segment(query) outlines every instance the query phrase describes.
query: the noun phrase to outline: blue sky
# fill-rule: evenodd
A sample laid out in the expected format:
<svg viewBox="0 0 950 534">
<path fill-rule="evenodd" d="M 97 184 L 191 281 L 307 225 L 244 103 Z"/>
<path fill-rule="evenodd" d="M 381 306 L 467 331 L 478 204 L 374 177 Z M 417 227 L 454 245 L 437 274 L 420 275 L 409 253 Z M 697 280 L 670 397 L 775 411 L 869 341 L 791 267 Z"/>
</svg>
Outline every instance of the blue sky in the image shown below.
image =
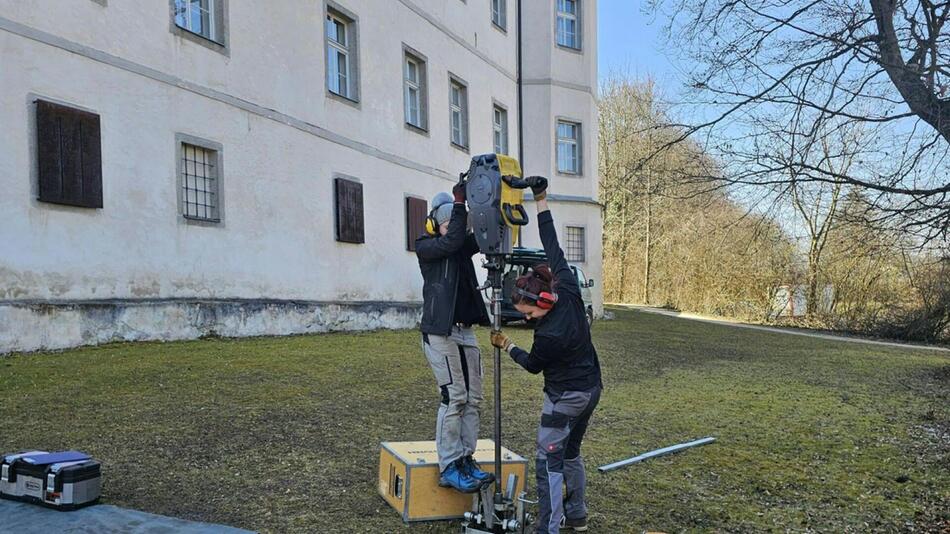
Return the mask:
<svg viewBox="0 0 950 534">
<path fill-rule="evenodd" d="M 613 71 L 625 73 L 635 78 L 644 78 L 651 74 L 661 87 L 670 93 L 676 92 L 679 81 L 674 65 L 663 53 L 664 43 L 663 26 L 666 22 L 663 17 L 655 17 L 643 13 L 640 0 L 598 0 L 598 66 L 599 74 L 602 78 Z"/>
</svg>

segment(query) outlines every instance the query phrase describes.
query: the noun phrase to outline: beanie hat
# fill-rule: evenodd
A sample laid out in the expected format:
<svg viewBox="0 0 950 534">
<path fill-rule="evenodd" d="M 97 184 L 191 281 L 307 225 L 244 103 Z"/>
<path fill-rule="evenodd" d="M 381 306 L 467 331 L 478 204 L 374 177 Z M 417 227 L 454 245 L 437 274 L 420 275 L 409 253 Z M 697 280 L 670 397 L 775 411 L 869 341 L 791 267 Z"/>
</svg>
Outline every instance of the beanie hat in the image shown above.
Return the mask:
<svg viewBox="0 0 950 534">
<path fill-rule="evenodd" d="M 434 215 L 436 222 L 440 225 L 450 220 L 452 214 L 454 198 L 451 194 L 444 192 L 439 192 L 432 200 L 432 205 L 435 212 Z"/>
<path fill-rule="evenodd" d="M 453 203 L 447 203 L 442 205 L 437 209 L 435 214 L 435 218 L 438 224 L 441 225 L 450 220 L 452 215 L 453 207 Z"/>
</svg>

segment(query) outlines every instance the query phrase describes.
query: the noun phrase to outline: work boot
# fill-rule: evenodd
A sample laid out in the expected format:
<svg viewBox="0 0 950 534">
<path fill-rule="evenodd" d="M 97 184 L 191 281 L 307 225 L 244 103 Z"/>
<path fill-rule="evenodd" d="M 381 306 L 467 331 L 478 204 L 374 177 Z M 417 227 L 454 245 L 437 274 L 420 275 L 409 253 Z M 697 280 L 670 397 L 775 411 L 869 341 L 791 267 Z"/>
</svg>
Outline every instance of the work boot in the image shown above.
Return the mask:
<svg viewBox="0 0 950 534">
<path fill-rule="evenodd" d="M 482 471 L 471 455 L 470 455 L 463 458 L 462 460 L 466 473 L 477 481 L 483 486 L 490 484 L 496 480 L 494 474 Z"/>
<path fill-rule="evenodd" d="M 588 530 L 587 517 L 577 519 L 565 518 L 564 524 L 562 529 L 567 530 L 573 529 L 573 531 L 578 532 L 584 532 Z"/>
<path fill-rule="evenodd" d="M 468 475 L 464 467 L 462 460 L 460 459 L 448 465 L 442 473 L 439 482 L 439 486 L 444 487 L 451 487 L 462 493 L 474 493 L 478 492 L 481 485 L 479 481 Z"/>
</svg>

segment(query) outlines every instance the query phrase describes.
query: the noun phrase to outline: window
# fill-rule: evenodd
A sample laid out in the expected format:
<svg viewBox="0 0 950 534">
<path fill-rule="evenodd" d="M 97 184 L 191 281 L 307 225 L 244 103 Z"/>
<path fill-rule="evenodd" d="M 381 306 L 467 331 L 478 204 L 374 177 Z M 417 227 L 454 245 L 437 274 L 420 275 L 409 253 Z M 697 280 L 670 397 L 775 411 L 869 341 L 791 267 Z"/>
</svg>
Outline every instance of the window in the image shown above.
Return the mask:
<svg viewBox="0 0 950 534">
<path fill-rule="evenodd" d="M 364 243 L 363 187 L 359 182 L 343 178 L 335 178 L 334 184 L 336 204 L 335 208 L 336 236 L 336 241 L 351 243 Z"/>
<path fill-rule="evenodd" d="M 196 221 L 212 222 L 216 223 L 221 221 L 221 199 L 220 174 L 221 150 L 220 145 L 186 136 L 179 135 L 179 178 L 181 214 L 186 219 Z"/>
<path fill-rule="evenodd" d="M 566 246 L 565 255 L 567 261 L 580 262 L 585 262 L 585 227 L 566 226 Z"/>
<path fill-rule="evenodd" d="M 503 30 L 506 30 L 507 24 L 507 0 L 491 0 L 492 20 L 493 24 Z"/>
<path fill-rule="evenodd" d="M 558 45 L 575 49 L 580 49 L 580 37 L 578 31 L 578 0 L 557 0 L 557 15 L 556 20 L 557 24 L 556 39 Z"/>
<path fill-rule="evenodd" d="M 581 166 L 579 146 L 580 128 L 580 124 L 559 120 L 557 123 L 557 167 L 558 172 L 572 174 L 581 174 Z"/>
<path fill-rule="evenodd" d="M 406 235 L 407 251 L 416 251 L 415 242 L 425 231 L 425 222 L 428 212 L 427 201 L 423 199 L 411 197 L 406 197 L 406 225 L 407 233 Z"/>
<path fill-rule="evenodd" d="M 468 149 L 468 121 L 467 98 L 467 87 L 460 81 L 454 78 L 450 78 L 450 89 L 449 93 L 450 111 L 450 138 L 452 144 L 464 149 Z"/>
<path fill-rule="evenodd" d="M 174 20 L 176 26 L 193 34 L 221 45 L 224 44 L 224 0 L 173 0 Z"/>
<path fill-rule="evenodd" d="M 100 119 L 96 114 L 44 101 L 37 100 L 36 108 L 38 183 L 38 201 L 90 208 L 103 208 L 102 185 Z"/>
<path fill-rule="evenodd" d="M 356 46 L 357 40 L 355 20 L 328 6 L 326 20 L 326 44 L 327 60 L 326 64 L 327 86 L 331 93 L 354 101 L 358 100 L 357 50 Z"/>
<path fill-rule="evenodd" d="M 416 55 L 406 51 L 404 55 L 403 71 L 404 77 L 404 91 L 405 123 L 423 130 L 427 129 L 427 98 L 426 75 L 426 62 Z"/>
<path fill-rule="evenodd" d="M 508 154 L 508 124 L 507 111 L 499 105 L 493 106 L 493 140 L 494 152 L 498 154 Z"/>
</svg>

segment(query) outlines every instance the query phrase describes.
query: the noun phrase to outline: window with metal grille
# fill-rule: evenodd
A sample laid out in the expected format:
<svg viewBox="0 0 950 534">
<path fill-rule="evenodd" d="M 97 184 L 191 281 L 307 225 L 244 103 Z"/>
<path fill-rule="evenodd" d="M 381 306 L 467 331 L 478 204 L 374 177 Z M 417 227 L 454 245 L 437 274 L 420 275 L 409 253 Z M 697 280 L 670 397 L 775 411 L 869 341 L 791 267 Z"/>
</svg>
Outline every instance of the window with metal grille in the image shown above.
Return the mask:
<svg viewBox="0 0 950 534">
<path fill-rule="evenodd" d="M 174 0 L 173 4 L 175 25 L 194 34 L 223 45 L 223 20 L 224 0 Z"/>
<path fill-rule="evenodd" d="M 220 214 L 219 152 L 209 148 L 182 142 L 180 148 L 181 159 L 180 164 L 181 200 L 182 214 L 185 218 L 202 221 L 220 222 Z"/>
<path fill-rule="evenodd" d="M 557 0 L 557 15 L 556 19 L 557 25 L 556 35 L 557 45 L 575 49 L 580 49 L 580 40 L 578 31 L 579 11 L 578 0 Z"/>
<path fill-rule="evenodd" d="M 493 136 L 494 152 L 498 154 L 508 154 L 508 124 L 507 111 L 496 104 L 493 108 Z"/>
<path fill-rule="evenodd" d="M 580 158 L 579 140 L 580 136 L 580 124 L 559 120 L 557 123 L 557 145 L 556 149 L 557 165 L 558 172 L 570 174 L 580 174 L 581 165 Z"/>
<path fill-rule="evenodd" d="M 586 249 L 585 232 L 585 227 L 566 226 L 566 245 L 565 256 L 567 261 L 580 262 L 586 262 Z"/>
<path fill-rule="evenodd" d="M 423 130 L 427 128 L 427 116 L 426 97 L 427 93 L 426 82 L 426 65 L 425 61 L 407 51 L 404 55 L 404 90 L 405 122 L 410 125 Z"/>
<path fill-rule="evenodd" d="M 425 220 L 428 214 L 428 208 L 427 201 L 420 198 L 406 197 L 406 225 L 407 233 L 406 235 L 407 251 L 416 251 L 415 242 L 425 232 Z"/>
<path fill-rule="evenodd" d="M 364 243 L 363 187 L 359 182 L 342 178 L 335 178 L 334 183 L 336 206 L 335 214 L 336 224 L 336 240 L 341 242 L 354 243 Z"/>
<path fill-rule="evenodd" d="M 333 8 L 328 6 L 326 20 L 326 49 L 327 55 L 326 64 L 327 86 L 330 92 L 354 101 L 358 100 L 357 82 L 356 45 L 356 21 Z"/>
<path fill-rule="evenodd" d="M 449 94 L 450 108 L 450 139 L 453 144 L 464 149 L 468 149 L 468 121 L 467 98 L 467 87 L 460 81 L 454 78 L 450 78 L 450 90 Z"/>
<path fill-rule="evenodd" d="M 492 0 L 491 3 L 492 17 L 492 21 L 495 25 L 505 31 L 507 27 L 507 0 Z"/>
<path fill-rule="evenodd" d="M 37 100 L 36 107 L 38 181 L 38 200 L 51 203 L 92 208 L 103 208 L 100 120 L 96 114 L 44 101 Z"/>
</svg>

